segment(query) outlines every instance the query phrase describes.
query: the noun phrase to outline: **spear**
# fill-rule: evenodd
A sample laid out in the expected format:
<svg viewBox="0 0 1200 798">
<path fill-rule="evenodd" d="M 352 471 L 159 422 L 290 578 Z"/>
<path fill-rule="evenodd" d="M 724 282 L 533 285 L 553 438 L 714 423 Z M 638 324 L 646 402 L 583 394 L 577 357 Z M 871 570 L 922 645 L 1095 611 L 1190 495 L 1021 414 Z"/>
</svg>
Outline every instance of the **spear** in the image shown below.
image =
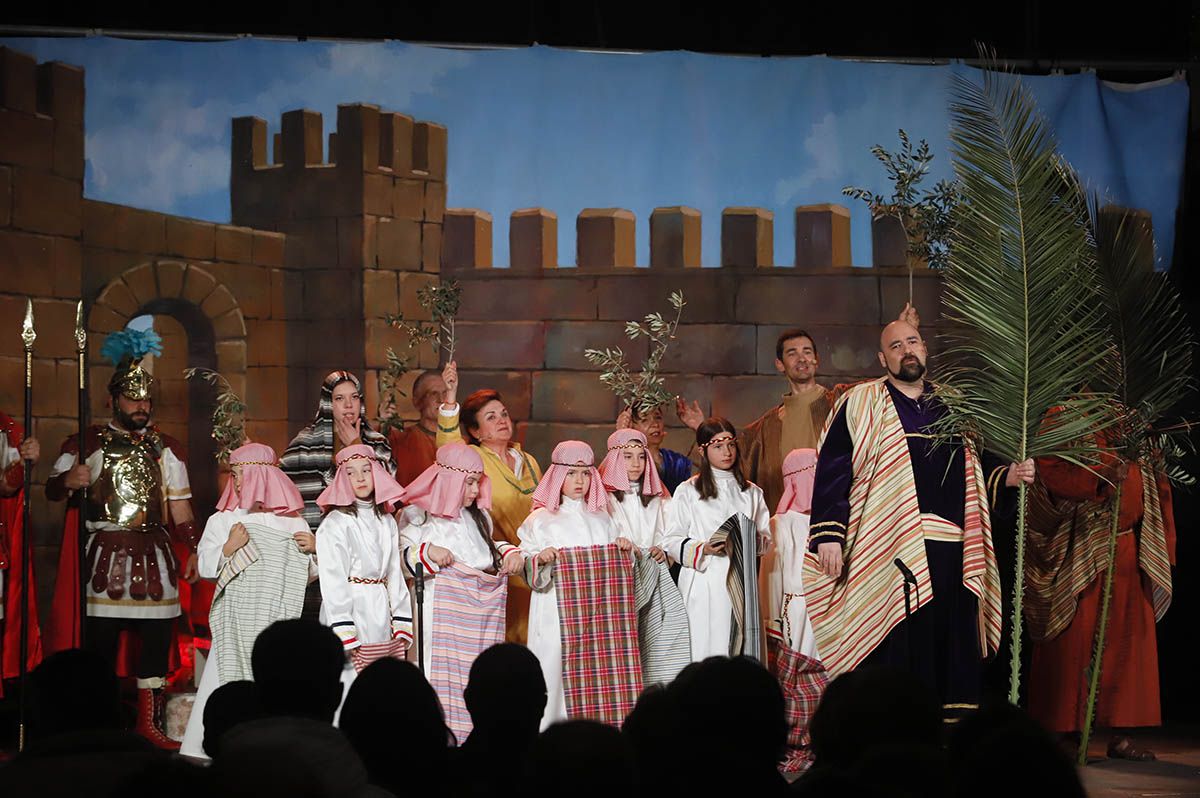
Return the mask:
<svg viewBox="0 0 1200 798">
<path fill-rule="evenodd" d="M 21 587 L 19 652 L 20 662 L 19 669 L 20 683 L 19 716 L 19 751 L 23 751 L 25 743 L 25 722 L 27 699 L 28 639 L 31 561 L 32 560 L 30 519 L 31 515 L 31 484 L 33 461 L 26 459 L 24 465 L 24 481 L 21 565 Z M 32 355 L 36 334 L 34 330 L 32 300 L 27 298 L 27 306 L 22 328 L 22 337 L 25 360 L 24 435 L 30 437 L 32 428 Z"/>
<path fill-rule="evenodd" d="M 79 463 L 83 465 L 84 459 L 86 426 L 89 412 L 86 373 L 86 357 L 87 337 L 83 324 L 83 302 L 81 298 L 77 305 L 75 335 L 77 350 L 79 431 L 78 436 Z M 86 488 L 80 492 L 78 512 L 79 574 L 80 583 L 79 598 L 78 645 L 82 648 L 84 644 L 87 592 L 86 587 L 87 505 Z"/>
</svg>

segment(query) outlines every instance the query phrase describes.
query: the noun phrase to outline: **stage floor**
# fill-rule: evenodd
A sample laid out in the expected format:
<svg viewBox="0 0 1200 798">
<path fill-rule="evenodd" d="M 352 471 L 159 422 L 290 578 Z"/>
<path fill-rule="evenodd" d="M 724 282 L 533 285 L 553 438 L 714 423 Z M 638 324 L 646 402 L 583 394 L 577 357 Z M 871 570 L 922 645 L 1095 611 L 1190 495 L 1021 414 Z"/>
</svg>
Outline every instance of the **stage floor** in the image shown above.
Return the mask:
<svg viewBox="0 0 1200 798">
<path fill-rule="evenodd" d="M 1184 731 L 1159 731 L 1137 738 L 1137 743 L 1148 747 L 1159 756 L 1155 762 L 1132 762 L 1105 758 L 1106 736 L 1094 741 L 1089 747 L 1090 764 L 1082 770 L 1082 776 L 1089 798 L 1117 798 L 1136 797 L 1173 798 L 1184 796 L 1200 798 L 1200 729 L 1191 729 Z"/>
</svg>

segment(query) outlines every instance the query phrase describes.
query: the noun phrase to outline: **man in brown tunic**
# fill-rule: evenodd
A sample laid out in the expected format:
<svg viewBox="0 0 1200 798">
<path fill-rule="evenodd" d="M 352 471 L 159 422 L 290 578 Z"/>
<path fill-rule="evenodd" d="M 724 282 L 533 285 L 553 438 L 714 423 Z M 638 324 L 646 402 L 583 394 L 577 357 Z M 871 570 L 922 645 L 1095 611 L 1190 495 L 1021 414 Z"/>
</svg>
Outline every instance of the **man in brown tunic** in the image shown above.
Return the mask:
<svg viewBox="0 0 1200 798">
<path fill-rule="evenodd" d="M 819 359 L 815 343 L 811 335 L 803 329 L 794 328 L 783 331 L 777 339 L 775 365 L 778 372 L 786 377 L 789 388 L 779 405 L 769 410 L 743 430 L 741 444 L 748 478 L 763 489 L 768 507 L 775 508 L 783 492 L 782 463 L 788 452 L 797 448 L 815 448 L 835 398 L 835 392 L 817 384 L 816 377 Z"/>
</svg>

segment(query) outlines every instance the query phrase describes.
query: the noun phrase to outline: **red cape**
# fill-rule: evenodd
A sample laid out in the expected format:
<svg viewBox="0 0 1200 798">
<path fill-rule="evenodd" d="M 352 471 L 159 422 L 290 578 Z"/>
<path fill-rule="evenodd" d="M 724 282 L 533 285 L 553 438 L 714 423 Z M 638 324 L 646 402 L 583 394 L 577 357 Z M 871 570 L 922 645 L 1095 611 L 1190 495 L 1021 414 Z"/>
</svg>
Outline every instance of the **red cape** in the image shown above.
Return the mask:
<svg viewBox="0 0 1200 798">
<path fill-rule="evenodd" d="M 5 578 L 3 634 L 0 638 L 0 677 L 7 679 L 17 678 L 20 674 L 21 598 L 25 588 L 23 508 L 24 490 L 14 496 L 0 500 L 0 555 L 0 559 L 7 562 L 4 572 Z M 30 596 L 29 611 L 30 626 L 27 665 L 29 669 L 36 667 L 42 659 L 42 643 L 36 601 L 36 582 L 31 567 L 28 571 Z M 9 445 L 16 448 L 23 437 L 21 427 L 6 416 L 0 413 L 0 428 L 7 436 Z M 0 680 L 0 695 L 3 695 L 3 686 Z"/>
</svg>

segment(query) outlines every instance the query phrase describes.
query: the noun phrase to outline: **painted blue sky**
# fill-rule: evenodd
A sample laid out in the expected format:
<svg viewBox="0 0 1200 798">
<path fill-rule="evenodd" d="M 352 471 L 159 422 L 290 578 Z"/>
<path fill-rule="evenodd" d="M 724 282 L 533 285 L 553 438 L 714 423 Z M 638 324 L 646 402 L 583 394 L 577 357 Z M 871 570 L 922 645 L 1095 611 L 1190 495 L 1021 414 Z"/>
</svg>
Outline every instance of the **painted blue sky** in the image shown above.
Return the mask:
<svg viewBox="0 0 1200 798">
<path fill-rule="evenodd" d="M 775 211 L 775 262 L 790 266 L 794 255 L 792 209 L 797 205 L 842 201 L 841 188 L 851 183 L 889 192 L 882 170 L 867 149 L 876 142 L 894 150 L 898 127 L 929 141 L 938 157 L 929 182 L 948 175 L 948 77 L 962 66 L 926 67 L 842 62 L 825 58 L 746 58 L 683 53 L 596 54 L 544 48 L 487 51 L 446 49 L 396 43 L 277 42 L 248 39 L 220 43 L 86 39 L 9 39 L 0 41 L 38 57 L 81 65 L 87 69 L 86 196 L 224 223 L 230 219 L 228 194 L 230 118 L 260 115 L 275 133 L 281 112 L 303 107 L 322 112 L 330 133 L 339 103 L 371 102 L 449 127 L 448 205 L 484 209 L 494 214 L 495 263 L 507 265 L 507 217 L 515 209 L 539 205 L 559 213 L 559 262 L 574 262 L 574 217 L 584 207 L 625 207 L 637 214 L 638 262 L 648 263 L 648 215 L 655 206 L 688 205 L 703 211 L 703 263 L 719 264 L 720 210 L 728 206 L 761 206 Z M 1062 151 L 1094 188 L 1106 190 L 1115 201 L 1153 212 L 1161 268 L 1169 265 L 1183 170 L 1188 92 L 1181 80 L 1135 90 L 1103 84 L 1091 75 L 1026 78 L 1060 138 Z M 853 206 L 853 261 L 863 266 L 871 262 L 868 213 Z"/>
</svg>

